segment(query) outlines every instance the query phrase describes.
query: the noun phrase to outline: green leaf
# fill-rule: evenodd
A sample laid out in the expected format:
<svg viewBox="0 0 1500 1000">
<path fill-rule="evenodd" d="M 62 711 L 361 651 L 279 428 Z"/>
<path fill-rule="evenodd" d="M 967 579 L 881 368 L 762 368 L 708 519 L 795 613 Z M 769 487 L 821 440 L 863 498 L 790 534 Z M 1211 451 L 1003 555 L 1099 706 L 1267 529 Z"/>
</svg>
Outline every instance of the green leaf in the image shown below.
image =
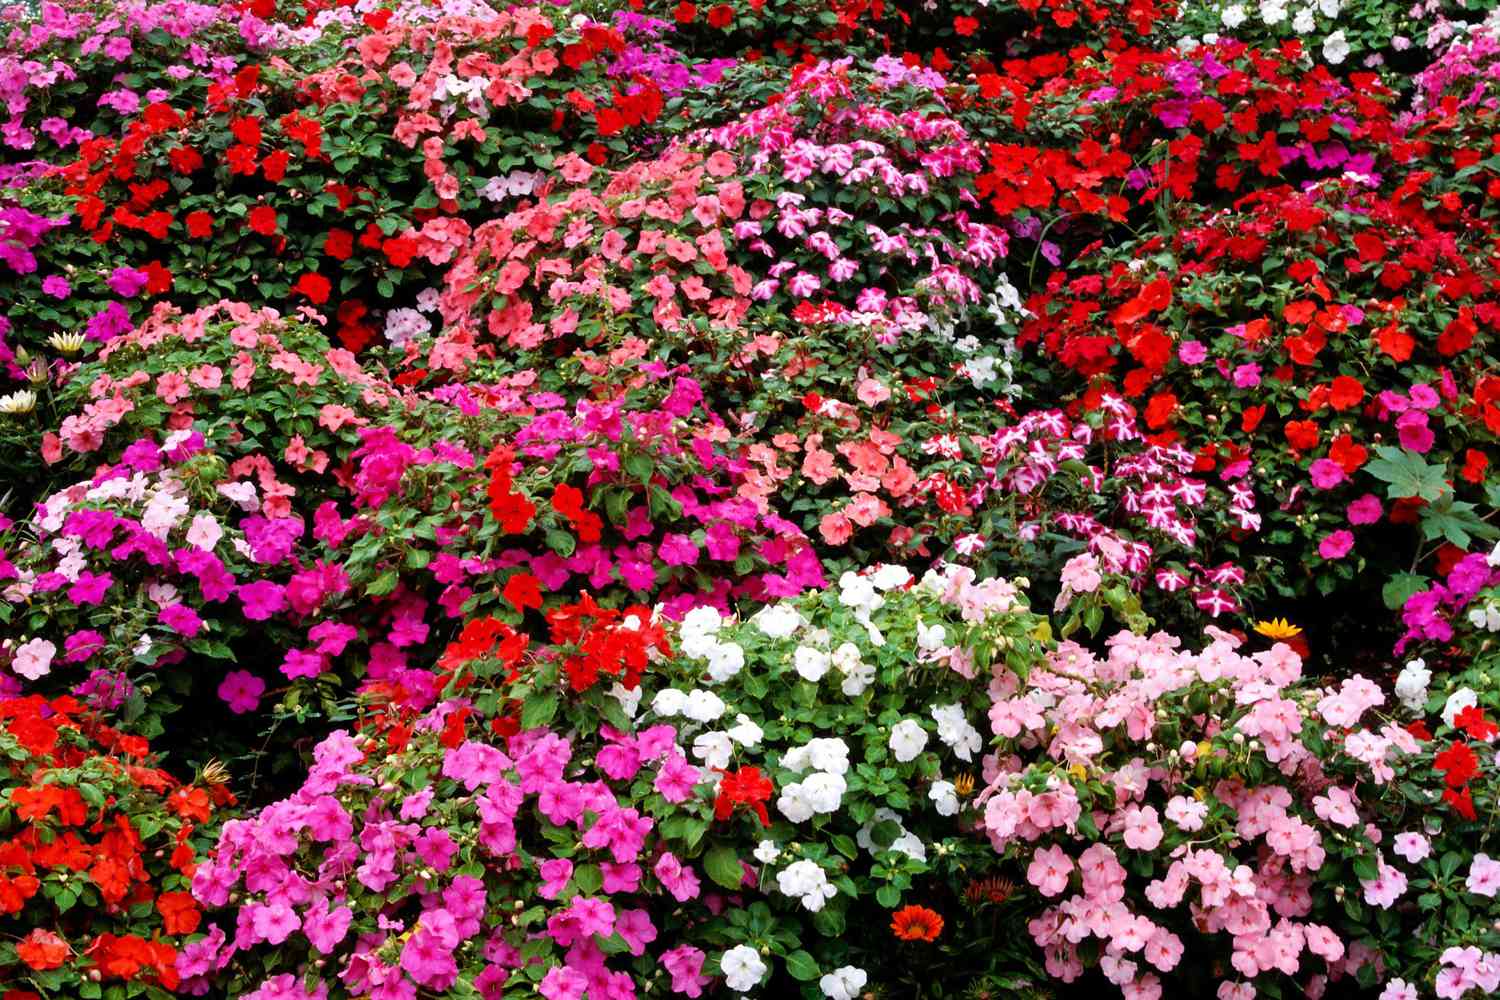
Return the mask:
<svg viewBox="0 0 1500 1000">
<path fill-rule="evenodd" d="M 820 971 L 816 962 L 806 951 L 798 950 L 788 955 L 786 959 L 787 971 L 796 979 L 804 982 L 814 980 L 820 976 Z"/>
<path fill-rule="evenodd" d="M 1378 879 L 1379 875 L 1378 865 L 1374 858 L 1367 856 L 1355 857 L 1352 867 L 1355 874 L 1359 879 L 1372 881 Z"/>
<path fill-rule="evenodd" d="M 1420 575 L 1405 573 L 1397 573 L 1382 587 L 1382 600 L 1389 610 L 1400 610 L 1413 594 L 1427 586 L 1428 580 Z"/>
<path fill-rule="evenodd" d="M 573 881 L 581 895 L 591 896 L 599 892 L 602 887 L 603 880 L 602 871 L 598 865 L 589 864 L 580 866 L 573 872 Z"/>
<path fill-rule="evenodd" d="M 1430 502 L 1438 500 L 1449 489 L 1443 467 L 1431 465 L 1414 452 L 1389 446 L 1378 446 L 1375 450 L 1378 457 L 1367 464 L 1366 468 L 1369 473 L 1387 484 L 1387 496 L 1391 498 L 1419 497 Z"/>
<path fill-rule="evenodd" d="M 534 694 L 526 699 L 523 705 L 520 724 L 523 730 L 528 730 L 546 725 L 551 722 L 557 712 L 559 701 L 557 694 L 552 692 Z"/>
<path fill-rule="evenodd" d="M 711 879 L 717 884 L 727 889 L 739 889 L 743 878 L 743 869 L 735 851 L 731 846 L 720 845 L 710 849 L 703 858 L 703 867 Z"/>
</svg>

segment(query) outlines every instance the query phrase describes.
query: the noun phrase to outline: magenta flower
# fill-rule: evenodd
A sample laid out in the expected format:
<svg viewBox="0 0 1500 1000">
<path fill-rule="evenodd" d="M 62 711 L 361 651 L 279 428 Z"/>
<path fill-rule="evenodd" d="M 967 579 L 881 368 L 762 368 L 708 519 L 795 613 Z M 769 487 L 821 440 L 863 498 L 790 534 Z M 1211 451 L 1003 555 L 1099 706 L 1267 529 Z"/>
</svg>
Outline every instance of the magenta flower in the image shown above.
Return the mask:
<svg viewBox="0 0 1500 1000">
<path fill-rule="evenodd" d="M 698 547 L 687 534 L 669 533 L 663 539 L 658 549 L 658 556 L 669 566 L 691 565 L 696 563 L 699 557 Z"/>
<path fill-rule="evenodd" d="M 1351 525 L 1365 525 L 1374 523 L 1380 520 L 1383 510 L 1380 500 L 1374 494 L 1365 494 L 1348 505 L 1346 509 L 1346 515 Z"/>
<path fill-rule="evenodd" d="M 243 669 L 228 673 L 218 687 L 218 694 L 235 714 L 242 714 L 252 711 L 257 707 L 266 687 L 265 681 Z"/>
<path fill-rule="evenodd" d="M 1312 482 L 1318 489 L 1329 489 L 1345 481 L 1347 477 L 1342 466 L 1327 458 L 1320 458 L 1312 463 L 1309 471 Z"/>
<path fill-rule="evenodd" d="M 180 603 L 163 609 L 159 615 L 159 619 L 163 625 L 173 629 L 188 638 L 192 638 L 197 635 L 201 627 L 201 619 L 194 610 Z"/>
<path fill-rule="evenodd" d="M 1321 541 L 1318 549 L 1320 556 L 1326 560 L 1335 560 L 1343 558 L 1352 548 L 1354 541 L 1354 536 L 1350 531 L 1341 529 L 1326 535 Z"/>
<path fill-rule="evenodd" d="M 254 621 L 262 621 L 283 610 L 286 605 L 285 590 L 281 585 L 263 580 L 239 586 L 237 592 L 244 606 L 245 617 Z"/>
</svg>

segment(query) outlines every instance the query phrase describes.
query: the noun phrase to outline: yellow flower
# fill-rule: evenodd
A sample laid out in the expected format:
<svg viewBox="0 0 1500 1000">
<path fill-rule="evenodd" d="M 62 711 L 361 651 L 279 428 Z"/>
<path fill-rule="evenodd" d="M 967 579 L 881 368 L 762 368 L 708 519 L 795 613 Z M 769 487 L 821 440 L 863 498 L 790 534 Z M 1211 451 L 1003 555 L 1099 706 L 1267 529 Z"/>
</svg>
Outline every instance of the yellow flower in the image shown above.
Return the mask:
<svg viewBox="0 0 1500 1000">
<path fill-rule="evenodd" d="M 1085 780 L 1088 774 L 1087 769 L 1082 763 L 1074 763 L 1067 769 L 1067 773 L 1071 776 L 1079 780 Z"/>
<path fill-rule="evenodd" d="M 1255 626 L 1255 631 L 1259 634 L 1273 640 L 1284 640 L 1294 638 L 1302 633 L 1301 627 L 1292 624 L 1282 617 L 1273 619 L 1258 621 Z"/>
<path fill-rule="evenodd" d="M 964 773 L 957 776 L 954 780 L 955 792 L 958 797 L 965 798 L 973 793 L 975 785 L 975 779 L 973 775 L 968 773 Z"/>
</svg>

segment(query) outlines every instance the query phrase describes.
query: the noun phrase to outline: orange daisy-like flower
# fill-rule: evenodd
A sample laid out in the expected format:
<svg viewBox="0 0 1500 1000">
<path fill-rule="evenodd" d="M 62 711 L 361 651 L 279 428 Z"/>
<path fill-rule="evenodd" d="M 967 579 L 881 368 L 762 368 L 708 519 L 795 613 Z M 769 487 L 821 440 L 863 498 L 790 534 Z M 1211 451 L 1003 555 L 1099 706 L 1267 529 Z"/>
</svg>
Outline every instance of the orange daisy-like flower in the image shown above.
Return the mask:
<svg viewBox="0 0 1500 1000">
<path fill-rule="evenodd" d="M 896 937 L 902 940 L 931 942 L 936 940 L 943 930 L 944 922 L 939 914 L 928 908 L 916 905 L 909 905 L 894 913 L 891 928 Z"/>
</svg>

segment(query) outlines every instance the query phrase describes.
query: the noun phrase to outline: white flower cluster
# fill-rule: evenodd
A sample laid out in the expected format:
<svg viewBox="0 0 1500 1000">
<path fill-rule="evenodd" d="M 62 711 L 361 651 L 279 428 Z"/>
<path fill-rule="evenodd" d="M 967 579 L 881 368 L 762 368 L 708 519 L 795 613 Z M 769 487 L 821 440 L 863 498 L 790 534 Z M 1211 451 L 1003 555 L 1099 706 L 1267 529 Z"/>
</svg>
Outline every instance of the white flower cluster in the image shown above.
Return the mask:
<svg viewBox="0 0 1500 1000">
<path fill-rule="evenodd" d="M 1394 693 L 1405 708 L 1414 713 L 1423 712 L 1432 675 L 1422 658 L 1416 658 L 1406 664 L 1395 682 Z"/>
<path fill-rule="evenodd" d="M 747 992 L 759 985 L 767 970 L 767 966 L 755 949 L 747 945 L 738 945 L 725 952 L 720 959 L 720 970 L 725 977 L 727 987 L 741 993 Z"/>
<path fill-rule="evenodd" d="M 845 642 L 831 653 L 811 645 L 801 645 L 794 651 L 793 658 L 794 667 L 801 678 L 816 684 L 827 674 L 831 667 L 836 667 L 842 676 L 841 689 L 847 696 L 857 697 L 873 682 L 875 673 L 873 665 L 865 664 L 858 646 L 851 642 Z M 819 630 L 808 638 L 814 641 L 827 639 L 827 630 Z"/>
<path fill-rule="evenodd" d="M 906 830 L 899 815 L 887 807 L 876 810 L 871 820 L 861 828 L 856 837 L 856 841 L 859 847 L 873 854 L 885 850 L 896 851 L 907 855 L 915 860 L 922 862 L 927 860 L 926 846 L 916 835 Z M 887 848 L 878 847 L 871 836 L 875 826 L 883 822 L 895 823 L 899 831 L 897 836 Z"/>
<path fill-rule="evenodd" d="M 960 808 L 960 803 L 954 783 L 946 780 L 940 780 L 933 783 L 929 790 L 929 798 L 934 804 L 936 811 L 943 816 L 952 816 L 957 814 Z"/>
<path fill-rule="evenodd" d="M 736 643 L 720 641 L 717 636 L 725 620 L 715 608 L 704 606 L 692 610 L 684 618 L 680 627 L 680 653 L 689 660 L 706 660 L 708 678 L 715 683 L 723 683 L 740 672 L 745 662 L 744 649 Z"/>
<path fill-rule="evenodd" d="M 1471 625 L 1476 628 L 1491 632 L 1500 631 L 1500 602 L 1491 599 L 1473 607 L 1468 612 L 1468 618 Z"/>
<path fill-rule="evenodd" d="M 809 860 L 798 860 L 776 875 L 778 888 L 782 894 L 799 899 L 804 907 L 811 912 L 819 912 L 837 893 L 836 888 L 828 882 L 826 874 L 820 866 Z"/>
<path fill-rule="evenodd" d="M 767 637 L 775 639 L 789 638 L 807 624 L 797 610 L 789 603 L 783 602 L 765 607 L 752 617 L 751 622 Z"/>
<path fill-rule="evenodd" d="M 831 814 L 839 808 L 843 795 L 847 789 L 847 783 L 843 775 L 826 772 L 815 772 L 800 781 L 784 785 L 777 800 L 777 808 L 787 819 L 794 823 L 804 822 L 813 816 Z"/>
<path fill-rule="evenodd" d="M 974 754 L 982 748 L 982 737 L 978 730 L 970 724 L 965 717 L 961 705 L 954 704 L 946 706 L 931 706 L 932 717 L 937 724 L 937 733 L 940 740 L 952 750 L 959 759 L 971 762 Z"/>
<path fill-rule="evenodd" d="M 818 738 L 788 752 L 781 760 L 782 767 L 801 774 L 810 770 L 811 774 L 797 782 L 784 785 L 777 801 L 778 810 L 794 823 L 803 822 L 815 815 L 830 814 L 838 809 L 847 786 L 845 775 L 849 769 L 849 748 L 841 738 Z"/>
</svg>

